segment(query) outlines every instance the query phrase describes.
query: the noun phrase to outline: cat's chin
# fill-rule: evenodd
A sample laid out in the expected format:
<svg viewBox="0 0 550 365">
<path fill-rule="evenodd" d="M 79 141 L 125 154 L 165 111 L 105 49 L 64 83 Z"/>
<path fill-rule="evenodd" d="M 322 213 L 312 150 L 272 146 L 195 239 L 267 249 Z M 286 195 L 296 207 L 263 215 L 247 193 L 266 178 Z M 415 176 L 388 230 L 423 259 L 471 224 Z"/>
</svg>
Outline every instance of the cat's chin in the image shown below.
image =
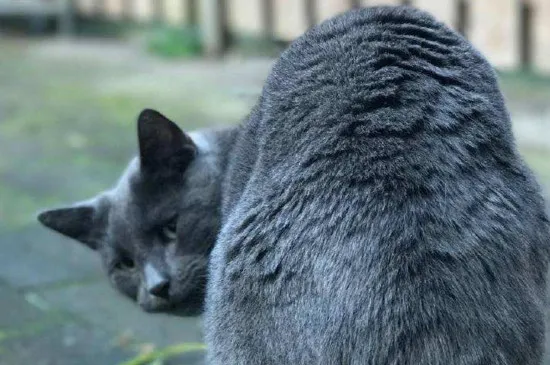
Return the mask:
<svg viewBox="0 0 550 365">
<path fill-rule="evenodd" d="M 155 313 L 164 312 L 170 309 L 170 307 L 171 307 L 169 302 L 161 303 L 142 302 L 138 302 L 138 304 L 142 310 L 148 313 Z"/>
<path fill-rule="evenodd" d="M 144 311 L 148 313 L 152 313 L 165 312 L 169 310 L 173 305 L 170 300 L 161 298 L 160 297 L 156 297 L 148 293 L 142 289 L 139 293 L 137 297 L 137 303 L 141 308 Z"/>
<path fill-rule="evenodd" d="M 189 303 L 173 303 L 166 301 L 162 303 L 155 302 L 154 304 L 149 302 L 143 303 L 139 303 L 142 310 L 148 313 L 162 313 L 171 315 L 185 317 L 202 315 L 203 307 L 202 303 L 195 302 Z"/>
<path fill-rule="evenodd" d="M 140 292 L 136 301 L 142 310 L 148 313 L 164 313 L 177 316 L 196 316 L 201 314 L 203 309 L 203 303 L 204 293 L 200 293 L 195 290 L 190 291 L 185 297 L 181 298 L 172 297 L 168 299 L 165 299 L 153 296 L 143 290 Z"/>
</svg>

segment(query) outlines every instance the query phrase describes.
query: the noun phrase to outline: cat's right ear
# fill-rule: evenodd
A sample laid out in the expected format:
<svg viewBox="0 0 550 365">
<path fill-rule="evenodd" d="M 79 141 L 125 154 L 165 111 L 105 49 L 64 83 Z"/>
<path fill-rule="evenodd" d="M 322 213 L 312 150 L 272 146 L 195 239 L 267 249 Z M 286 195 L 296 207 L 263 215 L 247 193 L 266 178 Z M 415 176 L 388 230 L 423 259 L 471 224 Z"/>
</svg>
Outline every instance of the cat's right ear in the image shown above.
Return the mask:
<svg viewBox="0 0 550 365">
<path fill-rule="evenodd" d="M 104 230 L 103 219 L 100 218 L 101 214 L 98 207 L 93 203 L 88 202 L 72 206 L 44 211 L 39 214 L 37 218 L 43 225 L 63 235 L 83 243 L 91 249 L 97 249 L 100 237 Z"/>
<path fill-rule="evenodd" d="M 140 114 L 138 118 L 138 133 L 139 151 L 141 167 L 146 171 L 156 174 L 167 175 L 174 174 L 179 177 L 192 160 L 196 153 L 196 147 L 192 139 L 173 122 L 157 111 L 149 109 L 145 109 Z"/>
</svg>

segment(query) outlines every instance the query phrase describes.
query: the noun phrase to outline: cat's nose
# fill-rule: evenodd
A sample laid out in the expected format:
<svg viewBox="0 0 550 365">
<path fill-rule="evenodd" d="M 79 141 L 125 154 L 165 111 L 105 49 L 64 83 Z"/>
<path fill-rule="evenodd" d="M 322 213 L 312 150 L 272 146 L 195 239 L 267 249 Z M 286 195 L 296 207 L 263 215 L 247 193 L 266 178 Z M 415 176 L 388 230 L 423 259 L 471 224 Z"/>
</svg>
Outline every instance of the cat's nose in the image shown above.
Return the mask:
<svg viewBox="0 0 550 365">
<path fill-rule="evenodd" d="M 169 295 L 169 289 L 170 281 L 168 277 L 162 273 L 151 264 L 146 264 L 144 269 L 145 273 L 146 288 L 149 293 L 153 295 L 161 298 L 168 299 Z"/>
</svg>

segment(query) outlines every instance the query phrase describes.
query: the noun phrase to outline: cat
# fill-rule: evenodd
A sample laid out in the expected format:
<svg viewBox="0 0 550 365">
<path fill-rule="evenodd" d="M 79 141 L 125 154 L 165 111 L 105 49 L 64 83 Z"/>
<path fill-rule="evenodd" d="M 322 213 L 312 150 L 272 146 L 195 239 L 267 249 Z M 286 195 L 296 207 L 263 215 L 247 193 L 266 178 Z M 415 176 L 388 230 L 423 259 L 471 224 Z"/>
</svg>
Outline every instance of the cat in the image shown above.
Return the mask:
<svg viewBox="0 0 550 365">
<path fill-rule="evenodd" d="M 276 62 L 249 117 L 242 124 L 231 151 L 223 186 L 221 229 L 211 253 L 204 314 L 208 365 L 342 364 L 401 365 L 497 364 L 540 365 L 544 341 L 544 302 L 549 254 L 550 226 L 539 187 L 515 147 L 509 116 L 493 68 L 469 42 L 427 13 L 408 7 L 376 7 L 350 11 L 322 23 L 295 40 Z"/>
<path fill-rule="evenodd" d="M 139 156 L 132 160 L 114 188 L 99 194 L 92 199 L 59 209 L 48 210 L 39 214 L 38 219 L 44 225 L 60 233 L 83 243 L 100 254 L 103 266 L 111 282 L 120 292 L 133 299 L 147 312 L 162 311 L 189 315 L 201 313 L 204 296 L 208 258 L 220 225 L 221 183 L 227 159 L 227 151 L 235 134 L 232 128 L 184 133 L 175 123 L 156 111 L 146 108 L 138 117 Z"/>
</svg>

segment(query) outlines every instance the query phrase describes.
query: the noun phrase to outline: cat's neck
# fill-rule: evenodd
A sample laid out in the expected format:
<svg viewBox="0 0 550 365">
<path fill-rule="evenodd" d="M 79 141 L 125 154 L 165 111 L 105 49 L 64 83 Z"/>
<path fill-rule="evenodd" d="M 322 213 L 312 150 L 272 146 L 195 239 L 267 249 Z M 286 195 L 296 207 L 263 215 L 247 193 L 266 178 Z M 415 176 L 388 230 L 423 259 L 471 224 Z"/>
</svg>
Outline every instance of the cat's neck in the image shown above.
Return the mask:
<svg viewBox="0 0 550 365">
<path fill-rule="evenodd" d="M 222 184 L 227 174 L 230 156 L 238 134 L 240 129 L 238 126 L 219 129 L 208 129 L 190 132 L 189 135 L 197 147 L 198 153 L 191 169 L 190 175 L 199 175 L 204 177 L 208 177 L 204 182 L 205 184 L 212 185 L 212 197 L 216 200 L 216 204 L 221 206 Z"/>
<path fill-rule="evenodd" d="M 220 157 L 228 156 L 234 144 L 239 129 L 238 125 L 230 127 L 217 129 L 207 129 L 190 132 L 189 135 L 197 147 L 199 155 L 214 155 Z"/>
<path fill-rule="evenodd" d="M 220 169 L 219 173 L 223 176 L 226 172 L 228 159 L 235 142 L 238 132 L 240 128 L 237 126 L 217 129 L 207 129 L 190 132 L 189 135 L 197 147 L 199 160 L 206 157 L 219 166 L 216 167 Z"/>
</svg>

